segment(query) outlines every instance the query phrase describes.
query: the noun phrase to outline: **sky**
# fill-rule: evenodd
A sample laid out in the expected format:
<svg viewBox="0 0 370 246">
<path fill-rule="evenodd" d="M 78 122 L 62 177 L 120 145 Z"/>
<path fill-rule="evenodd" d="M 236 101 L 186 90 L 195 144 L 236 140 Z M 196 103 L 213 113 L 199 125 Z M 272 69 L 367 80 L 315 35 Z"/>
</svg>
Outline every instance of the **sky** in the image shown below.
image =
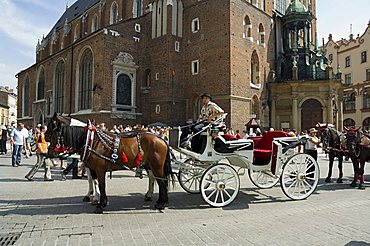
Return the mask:
<svg viewBox="0 0 370 246">
<path fill-rule="evenodd" d="M 0 85 L 16 89 L 17 83 L 15 76 L 18 72 L 31 66 L 35 63 L 35 52 L 38 39 L 42 39 L 43 35 L 46 36 L 65 10 L 66 4 L 71 6 L 76 0 L 0 0 Z M 334 41 L 343 38 L 348 38 L 350 33 L 350 24 L 352 24 L 352 32 L 355 37 L 359 34 L 363 34 L 370 19 L 370 0 L 316 0 L 317 8 L 317 19 L 318 39 L 320 45 L 323 37 L 327 41 L 329 33 L 332 33 Z"/>
</svg>

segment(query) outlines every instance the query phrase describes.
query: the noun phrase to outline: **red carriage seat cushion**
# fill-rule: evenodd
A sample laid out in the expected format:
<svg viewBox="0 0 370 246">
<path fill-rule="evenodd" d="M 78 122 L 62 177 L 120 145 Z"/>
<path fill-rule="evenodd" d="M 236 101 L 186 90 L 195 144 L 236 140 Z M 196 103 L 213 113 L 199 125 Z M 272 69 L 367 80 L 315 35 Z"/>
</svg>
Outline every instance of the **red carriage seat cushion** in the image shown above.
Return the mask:
<svg viewBox="0 0 370 246">
<path fill-rule="evenodd" d="M 289 137 L 288 133 L 287 133 L 283 131 L 270 131 L 265 133 L 261 139 L 261 140 L 256 143 L 254 147 L 254 164 L 257 164 L 264 165 L 269 163 L 271 158 L 272 148 L 272 142 L 274 138 L 283 137 Z"/>
<path fill-rule="evenodd" d="M 236 140 L 238 140 L 236 137 L 230 134 L 225 134 L 221 136 L 227 141 Z"/>
</svg>

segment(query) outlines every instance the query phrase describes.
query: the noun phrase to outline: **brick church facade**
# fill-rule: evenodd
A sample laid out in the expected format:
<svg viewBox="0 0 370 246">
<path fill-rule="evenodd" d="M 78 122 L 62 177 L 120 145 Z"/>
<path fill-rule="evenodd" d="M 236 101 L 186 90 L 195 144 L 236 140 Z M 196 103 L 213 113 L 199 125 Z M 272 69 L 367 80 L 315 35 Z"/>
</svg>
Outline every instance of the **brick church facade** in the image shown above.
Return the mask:
<svg viewBox="0 0 370 246">
<path fill-rule="evenodd" d="M 36 64 L 18 73 L 18 120 L 32 126 L 44 122 L 55 112 L 82 120 L 94 119 L 98 122 L 106 122 L 109 127 L 115 124 L 128 124 L 162 122 L 171 125 L 182 125 L 189 119 L 196 119 L 201 107 L 199 96 L 204 92 L 212 94 L 214 101 L 228 113 L 227 124 L 235 129 L 243 129 L 245 123 L 255 116 L 264 127 L 269 126 L 270 106 L 266 84 L 276 64 L 276 48 L 281 42 L 276 34 L 279 30 L 278 23 L 288 5 L 288 0 L 111 0 L 79 0 L 69 7 L 50 31 L 36 46 Z M 304 3 L 315 14 L 315 0 Z M 312 20 L 312 33 L 316 31 L 316 21 Z"/>
</svg>

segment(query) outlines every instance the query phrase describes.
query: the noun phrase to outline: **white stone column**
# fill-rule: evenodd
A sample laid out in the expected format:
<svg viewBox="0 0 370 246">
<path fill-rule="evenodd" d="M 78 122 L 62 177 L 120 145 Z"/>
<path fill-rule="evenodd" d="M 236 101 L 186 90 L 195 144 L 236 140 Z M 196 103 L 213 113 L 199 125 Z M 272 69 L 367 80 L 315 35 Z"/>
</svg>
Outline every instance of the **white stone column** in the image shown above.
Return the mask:
<svg viewBox="0 0 370 246">
<path fill-rule="evenodd" d="M 293 98 L 292 105 L 292 125 L 290 126 L 291 130 L 293 128 L 298 129 L 298 95 L 292 95 L 292 100 Z"/>
</svg>

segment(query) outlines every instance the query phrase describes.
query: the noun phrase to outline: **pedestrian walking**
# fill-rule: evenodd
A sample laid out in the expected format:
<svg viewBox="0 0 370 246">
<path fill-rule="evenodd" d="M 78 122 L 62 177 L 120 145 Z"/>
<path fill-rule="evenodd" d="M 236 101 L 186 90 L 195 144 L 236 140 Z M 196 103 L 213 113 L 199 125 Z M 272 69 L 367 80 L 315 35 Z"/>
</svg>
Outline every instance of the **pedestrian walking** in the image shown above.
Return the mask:
<svg viewBox="0 0 370 246">
<path fill-rule="evenodd" d="M 22 123 L 18 123 L 18 127 L 13 129 L 10 134 L 10 140 L 12 147 L 13 145 L 12 158 L 12 165 L 13 167 L 17 167 L 20 166 L 21 162 L 22 153 L 23 149 L 23 145 L 25 141 L 24 130 L 23 132 L 24 126 L 24 124 Z"/>
<path fill-rule="evenodd" d="M 44 165 L 44 181 L 54 181 L 51 177 L 51 172 L 50 170 L 52 163 L 50 159 L 46 157 L 47 150 L 48 146 L 47 142 L 45 140 L 45 132 L 47 131 L 47 127 L 48 126 L 45 125 L 41 126 L 40 133 L 38 133 L 35 140 L 37 145 L 36 155 L 37 157 L 37 161 L 36 163 L 25 177 L 27 179 L 32 182 L 33 178 L 33 177 L 42 165 Z"/>
</svg>

